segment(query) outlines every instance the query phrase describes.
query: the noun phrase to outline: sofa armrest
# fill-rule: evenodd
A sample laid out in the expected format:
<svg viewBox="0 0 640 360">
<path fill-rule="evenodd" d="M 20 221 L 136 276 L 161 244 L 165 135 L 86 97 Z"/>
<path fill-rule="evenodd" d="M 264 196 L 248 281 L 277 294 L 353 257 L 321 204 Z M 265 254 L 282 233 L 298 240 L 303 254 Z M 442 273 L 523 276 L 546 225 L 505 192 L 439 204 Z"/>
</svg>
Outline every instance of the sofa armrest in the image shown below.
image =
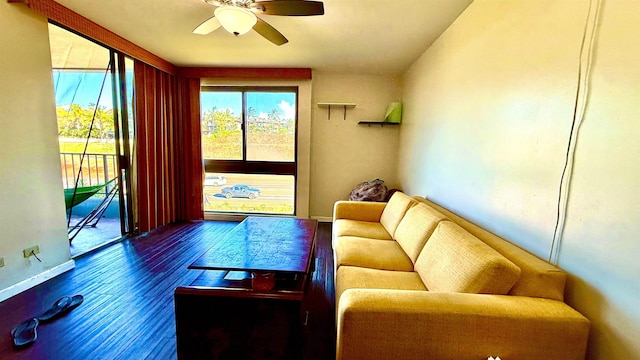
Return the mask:
<svg viewBox="0 0 640 360">
<path fill-rule="evenodd" d="M 375 222 L 379 222 L 383 211 L 387 203 L 385 202 L 375 202 L 353 201 L 338 201 L 334 204 L 333 219 L 334 223 L 338 219 L 345 219 Z"/>
<path fill-rule="evenodd" d="M 490 356 L 498 356 L 504 359 L 584 359 L 587 345 L 590 323 L 586 318 L 563 302 L 548 299 L 501 295 L 486 295 L 421 291 L 366 289 L 349 289 L 342 294 L 337 311 L 337 360 L 362 359 L 434 359 L 445 360 L 486 359 Z"/>
</svg>

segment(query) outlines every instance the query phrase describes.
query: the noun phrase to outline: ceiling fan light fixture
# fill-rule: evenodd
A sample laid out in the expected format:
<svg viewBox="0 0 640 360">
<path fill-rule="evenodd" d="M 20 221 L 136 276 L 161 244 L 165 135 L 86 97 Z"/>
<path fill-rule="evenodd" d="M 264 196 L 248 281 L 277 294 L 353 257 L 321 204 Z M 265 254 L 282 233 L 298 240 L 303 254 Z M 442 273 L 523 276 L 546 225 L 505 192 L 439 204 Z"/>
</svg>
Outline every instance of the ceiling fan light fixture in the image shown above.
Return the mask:
<svg viewBox="0 0 640 360">
<path fill-rule="evenodd" d="M 243 8 L 235 6 L 222 6 L 215 9 L 214 14 L 224 28 L 229 32 L 237 36 L 245 34 L 250 31 L 257 22 L 257 18 L 253 12 Z"/>
</svg>

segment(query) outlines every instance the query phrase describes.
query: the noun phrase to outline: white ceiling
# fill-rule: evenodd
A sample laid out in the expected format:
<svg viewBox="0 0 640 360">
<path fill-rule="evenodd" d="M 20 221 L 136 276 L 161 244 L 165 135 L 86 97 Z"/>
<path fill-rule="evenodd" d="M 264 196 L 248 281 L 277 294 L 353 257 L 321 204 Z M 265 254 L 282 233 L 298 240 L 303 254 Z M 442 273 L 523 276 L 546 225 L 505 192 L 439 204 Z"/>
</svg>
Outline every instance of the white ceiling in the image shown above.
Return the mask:
<svg viewBox="0 0 640 360">
<path fill-rule="evenodd" d="M 277 47 L 253 31 L 237 38 L 221 28 L 208 35 L 197 35 L 190 33 L 197 25 L 213 15 L 214 7 L 201 0 L 56 0 L 56 1 L 168 61 L 179 66 L 290 67 L 306 67 L 322 71 L 359 73 L 364 74 L 399 74 L 405 71 L 459 15 L 474 0 L 324 0 L 325 14 L 321 16 L 294 17 L 258 15 L 264 20 L 276 28 L 288 39 L 290 43 Z"/>
</svg>

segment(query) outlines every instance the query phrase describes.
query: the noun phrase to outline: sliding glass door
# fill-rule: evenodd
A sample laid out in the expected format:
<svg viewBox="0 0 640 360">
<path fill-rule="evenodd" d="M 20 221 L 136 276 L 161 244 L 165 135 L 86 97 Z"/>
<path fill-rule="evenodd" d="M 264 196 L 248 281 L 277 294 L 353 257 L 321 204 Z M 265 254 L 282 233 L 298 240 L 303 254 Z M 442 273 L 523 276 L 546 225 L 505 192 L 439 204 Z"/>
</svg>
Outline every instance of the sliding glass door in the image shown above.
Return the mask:
<svg viewBox="0 0 640 360">
<path fill-rule="evenodd" d="M 208 212 L 295 215 L 295 191 L 297 164 L 297 87 L 203 87 L 201 93 L 201 114 L 202 144 L 205 174 L 204 185 L 204 210 Z"/>
<path fill-rule="evenodd" d="M 133 61 L 122 54 L 93 42 L 51 23 L 49 28 L 60 152 L 61 168 L 68 219 L 68 231 L 71 244 L 71 252 L 74 257 L 133 232 L 133 226 L 130 165 L 132 157 L 133 121 Z"/>
</svg>

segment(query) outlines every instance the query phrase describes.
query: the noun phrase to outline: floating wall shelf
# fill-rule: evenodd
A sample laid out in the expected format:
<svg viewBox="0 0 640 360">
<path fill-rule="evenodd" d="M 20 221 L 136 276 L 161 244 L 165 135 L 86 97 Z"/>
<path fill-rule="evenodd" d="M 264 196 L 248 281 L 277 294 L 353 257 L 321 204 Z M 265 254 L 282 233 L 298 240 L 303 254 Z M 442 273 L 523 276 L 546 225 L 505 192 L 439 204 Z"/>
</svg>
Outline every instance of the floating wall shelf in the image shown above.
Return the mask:
<svg viewBox="0 0 640 360">
<path fill-rule="evenodd" d="M 369 125 L 367 126 L 376 125 L 380 125 L 381 127 L 386 126 L 393 126 L 400 125 L 400 123 L 387 122 L 381 121 L 359 121 L 358 124 L 363 125 Z"/>
<path fill-rule="evenodd" d="M 348 108 L 353 108 L 357 105 L 354 103 L 350 103 L 330 102 L 320 102 L 316 104 L 319 106 L 317 107 L 327 107 L 328 109 L 328 120 L 330 120 L 331 112 L 331 107 L 342 107 L 344 110 L 344 116 L 343 120 L 346 120 L 346 113 Z"/>
</svg>

